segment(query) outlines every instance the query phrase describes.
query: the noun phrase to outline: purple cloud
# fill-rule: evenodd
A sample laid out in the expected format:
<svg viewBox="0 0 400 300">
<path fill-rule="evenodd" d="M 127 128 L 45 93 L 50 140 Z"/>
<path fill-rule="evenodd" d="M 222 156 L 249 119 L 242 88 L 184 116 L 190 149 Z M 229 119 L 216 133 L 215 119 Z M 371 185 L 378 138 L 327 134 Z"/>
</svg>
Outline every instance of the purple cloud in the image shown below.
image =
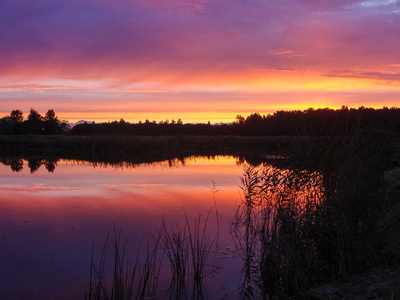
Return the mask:
<svg viewBox="0 0 400 300">
<path fill-rule="evenodd" d="M 167 98 L 176 91 L 182 91 L 182 86 L 192 86 L 193 98 L 205 87 L 214 86 L 223 89 L 230 87 L 260 85 L 273 79 L 276 86 L 287 84 L 289 89 L 296 89 L 301 71 L 313 80 L 319 76 L 320 80 L 336 78 L 358 80 L 361 76 L 333 76 L 336 70 L 351 70 L 360 74 L 371 72 L 386 74 L 392 73 L 391 66 L 400 64 L 400 42 L 398 25 L 400 21 L 400 3 L 392 0 L 342 0 L 334 1 L 300 0 L 275 1 L 255 0 L 97 0 L 66 0 L 62 1 L 46 0 L 3 0 L 0 5 L 0 86 L 46 86 L 85 87 L 89 90 L 88 107 L 93 105 L 91 95 L 97 95 L 109 86 L 119 86 L 123 90 L 169 91 Z M 75 101 L 77 95 L 74 91 L 69 94 L 59 92 L 57 98 L 62 102 Z M 50 90 L 46 90 L 41 99 L 48 104 Z M 136 98 L 125 97 L 123 101 L 141 102 Z M 294 72 L 280 72 L 276 75 L 276 70 L 294 70 Z M 24 102 L 26 97 L 21 94 L 20 101 Z M 6 98 L 0 94 L 0 101 Z"/>
</svg>

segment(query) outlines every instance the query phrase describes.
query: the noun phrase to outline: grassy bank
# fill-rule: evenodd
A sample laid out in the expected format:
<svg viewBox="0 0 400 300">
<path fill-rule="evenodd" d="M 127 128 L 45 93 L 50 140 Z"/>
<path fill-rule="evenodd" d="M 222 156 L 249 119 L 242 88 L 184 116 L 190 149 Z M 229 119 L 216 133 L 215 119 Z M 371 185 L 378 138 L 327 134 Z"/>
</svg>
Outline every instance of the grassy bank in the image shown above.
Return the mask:
<svg viewBox="0 0 400 300">
<path fill-rule="evenodd" d="M 258 155 L 262 153 L 277 153 L 303 138 L 285 137 L 250 137 L 228 136 L 162 136 L 158 137 L 146 136 L 0 136 L 0 155 L 7 156 L 17 156 L 25 158 L 33 155 L 54 158 L 62 158 L 104 162 L 118 162 L 122 161 L 133 162 L 146 162 L 159 161 L 196 155 L 233 155 L 237 156 L 244 155 Z"/>
<path fill-rule="evenodd" d="M 383 281 L 390 275 L 400 274 L 400 248 L 398 242 L 400 235 L 400 211 L 399 207 L 400 177 L 397 172 L 387 172 L 395 165 L 398 158 L 398 144 L 389 135 L 368 132 L 336 139 L 320 139 L 301 145 L 303 151 L 292 152 L 292 168 L 281 170 L 268 166 L 257 168 L 249 168 L 244 174 L 242 188 L 244 197 L 232 223 L 236 241 L 243 253 L 243 277 L 242 294 L 244 299 L 351 299 L 355 297 L 359 299 L 392 299 L 398 292 L 399 277 L 381 284 L 381 288 L 361 285 L 381 281 L 373 277 L 380 276 Z"/>
</svg>

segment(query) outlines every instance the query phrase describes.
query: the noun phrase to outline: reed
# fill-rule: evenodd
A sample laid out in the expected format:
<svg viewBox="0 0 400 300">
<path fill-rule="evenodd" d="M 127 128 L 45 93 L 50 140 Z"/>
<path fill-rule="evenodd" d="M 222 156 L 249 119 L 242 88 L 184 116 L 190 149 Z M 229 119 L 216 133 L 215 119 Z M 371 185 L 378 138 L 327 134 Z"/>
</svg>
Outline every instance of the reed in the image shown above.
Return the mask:
<svg viewBox="0 0 400 300">
<path fill-rule="evenodd" d="M 310 155 L 319 155 L 310 159 L 311 167 L 307 170 L 295 166 L 284 171 L 266 165 L 257 169 L 252 167 L 245 170 L 242 185 L 243 200 L 232 221 L 232 232 L 238 248 L 243 252 L 243 283 L 241 287 L 242 296 L 246 299 L 258 298 L 263 299 L 293 297 L 303 297 L 307 290 L 331 281 L 370 270 L 383 264 L 394 263 L 395 253 L 400 254 L 399 248 L 394 246 L 400 228 L 393 220 L 393 214 L 400 217 L 399 210 L 394 207 L 383 191 L 383 174 L 392 164 L 394 155 L 392 139 L 383 133 L 366 132 L 343 138 L 319 140 L 317 145 L 313 144 L 309 145 L 310 149 L 319 149 Z M 383 229 L 383 225 L 396 228 L 392 234 Z M 388 207 L 393 207 L 389 214 Z"/>
<path fill-rule="evenodd" d="M 319 186 L 321 178 L 319 174 L 313 173 L 293 171 L 288 170 L 284 172 L 279 169 L 268 167 L 257 169 L 250 167 L 245 171 L 242 183 L 242 191 L 245 198 L 237 211 L 232 223 L 232 232 L 238 248 L 243 249 L 243 283 L 241 287 L 242 296 L 246 299 L 260 298 L 265 299 L 272 295 L 278 294 L 282 290 L 288 291 L 304 288 L 304 278 L 308 276 L 309 270 L 308 266 L 314 258 L 313 245 L 308 237 L 304 235 L 310 225 L 310 217 L 311 211 L 315 210 L 321 195 Z"/>
<path fill-rule="evenodd" d="M 111 265 L 112 269 L 111 279 L 107 278 L 107 267 L 111 266 L 106 262 L 109 236 L 107 235 L 100 257 L 100 261 L 97 268 L 94 259 L 94 245 L 92 248 L 92 252 L 90 268 L 90 273 L 89 290 L 85 295 L 85 299 L 96 300 L 103 299 L 112 300 L 141 299 L 156 299 L 159 268 L 162 260 L 158 259 L 157 255 L 159 251 L 159 239 L 155 239 L 150 235 L 147 241 L 147 254 L 143 264 L 140 263 L 139 255 L 141 251 L 138 251 L 135 261 L 126 258 L 125 254 L 126 245 L 121 245 L 121 229 L 117 232 L 114 226 L 113 241 L 112 239 L 113 259 Z M 108 287 L 111 286 L 111 291 Z"/>
<path fill-rule="evenodd" d="M 219 233 L 218 232 L 213 236 L 210 235 L 207 230 L 207 225 L 210 215 L 211 209 L 207 215 L 205 220 L 202 224 L 201 218 L 201 214 L 199 214 L 198 219 L 195 220 L 193 230 L 190 224 L 187 216 L 185 213 L 186 225 L 188 231 L 189 245 L 189 249 L 191 256 L 191 266 L 192 290 L 192 299 L 204 299 L 204 279 L 208 276 L 214 273 L 218 267 L 208 264 L 208 259 Z"/>
<path fill-rule="evenodd" d="M 156 234 L 149 234 L 144 255 L 144 263 L 138 258 L 143 257 L 143 253 L 139 249 L 135 261 L 126 259 L 125 245 L 121 245 L 121 231 L 114 228 L 113 241 L 113 255 L 111 279 L 106 278 L 106 270 L 109 265 L 106 261 L 109 235 L 108 235 L 102 249 L 99 263 L 97 267 L 94 261 L 93 248 L 90 269 L 90 275 L 89 292 L 85 294 L 85 299 L 107 299 L 114 300 L 137 299 L 157 299 L 161 298 L 174 299 L 206 299 L 204 280 L 219 268 L 210 262 L 211 249 L 215 246 L 217 233 L 211 235 L 207 228 L 211 210 L 209 210 L 204 221 L 201 214 L 191 223 L 185 212 L 185 220 L 183 225 L 173 225 L 163 220 Z M 167 257 L 171 274 L 169 287 L 165 295 L 160 295 L 158 284 L 161 269 Z M 111 285 L 111 291 L 107 288 Z"/>
<path fill-rule="evenodd" d="M 188 273 L 187 275 L 188 261 L 188 245 L 186 227 L 182 228 L 177 225 L 168 227 L 164 219 L 161 228 L 161 232 L 159 232 L 159 236 L 161 236 L 162 247 L 169 261 L 171 274 L 171 282 L 167 294 L 168 299 L 187 299 L 188 292 L 187 287 Z"/>
</svg>

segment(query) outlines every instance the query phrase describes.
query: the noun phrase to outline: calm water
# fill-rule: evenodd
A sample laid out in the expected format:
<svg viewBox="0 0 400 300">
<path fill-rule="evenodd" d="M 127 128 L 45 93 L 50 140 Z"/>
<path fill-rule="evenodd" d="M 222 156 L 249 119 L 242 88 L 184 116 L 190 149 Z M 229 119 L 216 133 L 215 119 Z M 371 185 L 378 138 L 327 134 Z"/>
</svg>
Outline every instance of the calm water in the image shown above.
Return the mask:
<svg viewBox="0 0 400 300">
<path fill-rule="evenodd" d="M 215 220 L 215 202 L 220 216 L 219 249 L 211 259 L 215 265 L 222 267 L 218 273 L 206 280 L 207 291 L 210 299 L 220 299 L 226 295 L 231 299 L 237 298 L 237 289 L 240 284 L 240 259 L 233 254 L 234 245 L 229 233 L 229 222 L 232 218 L 235 209 L 241 200 L 239 187 L 243 168 L 233 157 L 215 157 L 214 159 L 202 158 L 187 159 L 184 164 L 178 161 L 133 166 L 125 165 L 114 166 L 73 161 L 61 160 L 54 164 L 44 164 L 24 161 L 17 168 L 19 172 L 13 171 L 9 165 L 0 164 L 0 267 L 0 299 L 83 299 L 89 283 L 89 272 L 92 242 L 95 246 L 95 254 L 100 252 L 107 234 L 113 230 L 113 225 L 122 228 L 122 239 L 127 242 L 127 249 L 134 259 L 142 237 L 149 232 L 155 232 L 160 225 L 163 218 L 168 222 L 179 224 L 184 221 L 184 209 L 190 221 L 195 220 L 201 214 L 203 218 L 211 210 L 208 228 L 215 231 L 217 227 Z M 213 197 L 213 183 L 218 191 Z M 160 282 L 160 289 L 167 288 Z"/>
</svg>

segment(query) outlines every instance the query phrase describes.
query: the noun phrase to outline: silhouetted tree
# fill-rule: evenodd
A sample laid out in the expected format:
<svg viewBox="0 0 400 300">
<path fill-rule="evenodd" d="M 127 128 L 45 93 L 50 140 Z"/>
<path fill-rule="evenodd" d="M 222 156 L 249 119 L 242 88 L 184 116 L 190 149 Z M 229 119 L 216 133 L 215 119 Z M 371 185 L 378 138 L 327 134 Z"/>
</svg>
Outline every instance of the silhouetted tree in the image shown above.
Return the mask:
<svg viewBox="0 0 400 300">
<path fill-rule="evenodd" d="M 29 113 L 27 122 L 28 128 L 28 133 L 33 134 L 42 134 L 44 129 L 43 126 L 42 117 L 36 110 L 32 108 L 30 111 L 30 115 Z"/>
<path fill-rule="evenodd" d="M 42 121 L 42 117 L 36 110 L 32 108 L 30 111 L 30 114 L 28 116 L 28 121 L 33 122 L 37 122 Z"/>
<path fill-rule="evenodd" d="M 239 115 L 236 116 L 236 121 L 239 125 L 243 125 L 245 122 L 245 118 L 243 116 Z"/>
<path fill-rule="evenodd" d="M 13 134 L 19 134 L 23 133 L 23 124 L 22 126 L 23 120 L 23 112 L 20 110 L 12 110 L 10 117 L 12 121 L 13 125 Z"/>
<path fill-rule="evenodd" d="M 10 113 L 11 120 L 15 123 L 22 123 L 23 121 L 23 112 L 20 110 L 12 110 L 11 115 Z"/>
<path fill-rule="evenodd" d="M 328 108 L 287 111 L 278 111 L 267 116 L 254 113 L 245 118 L 239 114 L 236 118 L 236 121 L 231 124 L 221 124 L 213 125 L 209 122 L 205 124 L 183 124 L 180 118 L 175 122 L 168 122 L 168 120 L 157 122 L 146 119 L 144 123 L 132 124 L 127 123 L 123 124 L 117 122 L 97 124 L 84 124 L 75 126 L 70 132 L 71 134 L 94 135 L 92 134 L 103 135 L 117 134 L 128 135 L 235 135 L 260 136 L 277 135 L 301 136 L 330 136 L 337 135 L 341 136 L 350 134 L 357 130 L 390 130 L 394 132 L 400 133 L 400 108 L 390 108 L 376 109 L 361 107 L 358 109 L 353 109 L 343 106 L 340 110 L 335 110 Z"/>
<path fill-rule="evenodd" d="M 53 109 L 51 109 L 47 111 L 44 118 L 43 119 L 43 123 L 44 133 L 47 134 L 57 134 L 59 130 L 59 128 L 60 122 L 55 113 Z"/>
<path fill-rule="evenodd" d="M 9 116 L 7 116 L 5 117 L 0 119 L 0 134 L 6 134 L 4 135 L 13 134 L 14 132 L 14 124 Z"/>
</svg>

